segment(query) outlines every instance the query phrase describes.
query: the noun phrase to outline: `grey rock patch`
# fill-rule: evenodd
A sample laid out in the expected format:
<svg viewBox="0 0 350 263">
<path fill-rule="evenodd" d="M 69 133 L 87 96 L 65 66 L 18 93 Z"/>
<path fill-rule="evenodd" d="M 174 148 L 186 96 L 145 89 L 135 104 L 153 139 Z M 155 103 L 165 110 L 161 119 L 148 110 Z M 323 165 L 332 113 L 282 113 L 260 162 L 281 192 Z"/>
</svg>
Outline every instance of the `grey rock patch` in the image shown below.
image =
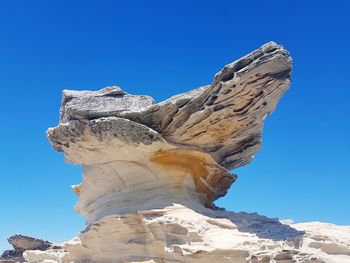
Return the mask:
<svg viewBox="0 0 350 263">
<path fill-rule="evenodd" d="M 19 262 L 23 262 L 25 261 L 23 257 L 23 251 L 19 250 L 6 250 L 1 254 L 0 259 L 0 263 L 6 263 Z"/>
<path fill-rule="evenodd" d="M 51 242 L 20 234 L 16 234 L 8 238 L 8 242 L 12 245 L 14 249 L 12 250 L 6 250 L 1 254 L 0 258 L 0 262 L 2 263 L 21 262 L 25 262 L 23 255 L 24 251 L 29 250 L 37 250 L 44 251 L 53 248 L 57 249 L 61 249 L 61 247 L 56 245 L 53 245 Z"/>
<path fill-rule="evenodd" d="M 107 138 L 117 138 L 118 140 L 127 142 L 131 144 L 135 144 L 142 143 L 146 145 L 151 144 L 156 141 L 161 139 L 161 136 L 155 131 L 146 126 L 130 120 L 122 118 L 114 117 L 107 117 L 91 120 L 88 125 L 94 135 L 95 134 L 101 141 Z"/>
<path fill-rule="evenodd" d="M 98 91 L 82 91 L 64 90 L 63 93 L 62 103 L 60 113 L 60 122 L 63 123 L 76 119 L 87 119 L 89 120 L 101 117 L 116 116 L 118 117 L 126 115 L 130 112 L 134 113 L 141 112 L 147 109 L 151 106 L 155 104 L 155 102 L 151 97 L 147 96 L 129 95 L 118 87 L 114 86 L 111 86 Z"/>
<path fill-rule="evenodd" d="M 13 246 L 15 250 L 45 250 L 52 246 L 51 242 L 35 238 L 19 234 L 17 234 L 8 238 L 8 242 Z"/>
<path fill-rule="evenodd" d="M 57 127 L 53 128 L 49 128 L 46 133 L 46 135 L 49 139 L 54 149 L 58 151 L 63 152 L 65 148 L 69 148 L 70 143 L 74 143 L 81 139 L 83 136 L 84 127 L 85 123 L 77 120 L 71 120 L 68 122 L 63 124 L 59 124 Z"/>
</svg>

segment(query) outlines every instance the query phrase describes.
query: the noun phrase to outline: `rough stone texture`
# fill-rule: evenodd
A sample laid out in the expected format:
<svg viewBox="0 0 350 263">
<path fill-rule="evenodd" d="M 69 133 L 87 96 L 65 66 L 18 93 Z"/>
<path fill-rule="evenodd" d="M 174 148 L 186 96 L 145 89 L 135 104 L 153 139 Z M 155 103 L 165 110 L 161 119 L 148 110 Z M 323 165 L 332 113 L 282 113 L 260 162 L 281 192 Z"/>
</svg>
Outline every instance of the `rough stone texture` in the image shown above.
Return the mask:
<svg viewBox="0 0 350 263">
<path fill-rule="evenodd" d="M 48 241 L 43 240 L 19 234 L 17 234 L 8 238 L 9 243 L 13 246 L 15 250 L 45 250 L 52 246 L 52 243 Z"/>
<path fill-rule="evenodd" d="M 54 247 L 52 243 L 47 241 L 27 236 L 19 234 L 17 234 L 8 238 L 8 242 L 13 246 L 14 250 L 8 250 L 4 251 L 0 257 L 0 262 L 4 263 L 17 262 L 24 262 L 23 253 L 27 250 L 33 250 L 42 251 L 47 250 L 51 248 L 53 248 L 57 249 L 58 247 Z"/>
<path fill-rule="evenodd" d="M 275 108 L 277 103 L 290 84 L 291 58 L 283 47 L 271 42 L 225 67 L 214 77 L 212 84 L 175 96 L 157 105 L 151 97 L 130 95 L 115 86 L 96 91 L 64 91 L 61 108 L 59 126 L 47 130 L 47 135 L 55 150 L 63 152 L 67 161 L 83 166 L 83 183 L 72 186 L 73 191 L 80 197 L 75 209 L 87 219 L 87 228 L 76 237 L 63 245 L 63 250 L 53 249 L 45 251 L 28 250 L 23 253 L 28 262 L 219 262 L 284 262 L 350 262 L 350 228 L 319 223 L 293 224 L 289 221 L 283 222 L 255 214 L 227 212 L 217 209 L 213 204 L 214 200 L 224 195 L 237 177 L 228 170 L 247 164 L 260 147 L 262 127 L 265 119 Z"/>
<path fill-rule="evenodd" d="M 118 87 L 107 87 L 97 92 L 89 91 L 83 91 L 65 90 L 64 89 L 60 114 L 60 122 L 66 122 L 72 119 L 92 119 L 100 117 L 117 116 L 126 116 L 136 114 L 145 110 L 156 103 L 150 96 L 141 96 L 129 95 Z"/>
<path fill-rule="evenodd" d="M 23 256 L 30 262 L 42 262 L 47 259 L 54 260 L 49 262 L 162 262 L 199 262 L 208 263 L 217 262 L 240 263 L 247 262 L 258 263 L 348 263 L 350 258 L 350 227 L 316 222 L 298 224 L 294 224 L 290 221 L 283 222 L 255 214 L 230 212 L 206 209 L 201 206 L 194 206 L 190 207 L 176 204 L 167 207 L 124 214 L 107 216 L 90 225 L 76 238 L 64 244 L 66 251 L 26 251 Z"/>
<path fill-rule="evenodd" d="M 290 85 L 291 59 L 287 51 L 280 46 L 270 42 L 246 56 L 226 66 L 214 76 L 213 84 L 175 96 L 159 104 L 155 104 L 154 100 L 147 96 L 141 96 L 129 95 L 118 87 L 108 87 L 97 92 L 87 91 L 63 91 L 60 123 L 66 123 L 70 120 L 93 119 L 112 116 L 124 118 L 143 124 L 162 134 L 167 142 L 204 151 L 208 153 L 222 166 L 228 169 L 237 168 L 249 162 L 260 147 L 262 126 L 265 117 L 273 111 L 279 99 Z"/>
<path fill-rule="evenodd" d="M 23 257 L 23 251 L 13 250 L 6 250 L 1 254 L 0 258 L 0 262 L 3 263 L 8 263 L 23 262 L 25 261 Z"/>
</svg>

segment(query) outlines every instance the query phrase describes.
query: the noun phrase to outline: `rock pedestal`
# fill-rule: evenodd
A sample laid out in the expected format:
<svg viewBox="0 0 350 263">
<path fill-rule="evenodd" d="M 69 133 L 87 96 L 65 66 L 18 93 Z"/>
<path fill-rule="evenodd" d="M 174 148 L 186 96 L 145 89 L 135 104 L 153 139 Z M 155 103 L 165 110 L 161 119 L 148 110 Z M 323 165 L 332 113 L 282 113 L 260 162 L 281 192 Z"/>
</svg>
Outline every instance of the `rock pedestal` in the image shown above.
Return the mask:
<svg viewBox="0 0 350 263">
<path fill-rule="evenodd" d="M 173 97 L 159 104 L 147 96 L 130 95 L 118 87 L 108 87 L 98 91 L 64 91 L 60 114 L 60 122 L 57 127 L 48 129 L 47 135 L 55 150 L 63 152 L 67 161 L 82 166 L 84 171 L 82 183 L 71 188 L 80 197 L 76 207 L 77 212 L 86 217 L 87 227 L 77 237 L 63 245 L 65 252 L 48 253 L 32 251 L 26 251 L 23 256 L 30 262 L 220 262 L 329 262 L 344 262 L 350 259 L 349 234 L 336 240 L 334 232 L 347 233 L 350 229 L 328 225 L 335 231 L 314 233 L 314 228 L 322 225 L 292 225 L 254 214 L 228 212 L 217 209 L 212 202 L 224 195 L 237 177 L 229 171 L 249 163 L 261 145 L 261 134 L 265 118 L 274 110 L 279 100 L 290 85 L 291 59 L 287 51 L 281 46 L 271 42 L 242 58 L 224 67 L 214 78 L 212 84 Z"/>
</svg>

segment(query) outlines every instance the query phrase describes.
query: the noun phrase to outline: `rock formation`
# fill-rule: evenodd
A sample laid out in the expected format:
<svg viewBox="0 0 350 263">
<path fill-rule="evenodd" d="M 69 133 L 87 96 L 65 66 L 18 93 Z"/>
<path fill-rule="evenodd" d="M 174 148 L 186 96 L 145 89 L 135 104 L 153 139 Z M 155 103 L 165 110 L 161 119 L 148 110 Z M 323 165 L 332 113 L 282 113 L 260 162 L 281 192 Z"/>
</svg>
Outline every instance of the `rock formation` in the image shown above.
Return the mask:
<svg viewBox="0 0 350 263">
<path fill-rule="evenodd" d="M 223 196 L 237 177 L 229 171 L 249 163 L 261 144 L 261 133 L 266 116 L 273 112 L 278 101 L 290 85 L 291 59 L 287 51 L 272 41 L 242 58 L 224 67 L 214 78 L 212 84 L 173 97 L 158 104 L 151 97 L 128 94 L 118 87 L 108 87 L 98 91 L 64 91 L 60 113 L 60 122 L 57 127 L 48 129 L 47 136 L 56 150 L 64 153 L 66 161 L 83 166 L 83 182 L 71 188 L 80 197 L 75 210 L 86 218 L 87 227 L 77 237 L 63 245 L 65 251 L 53 250 L 40 252 L 33 250 L 24 251 L 24 256 L 28 262 L 207 262 L 350 262 L 350 228 L 318 223 L 304 224 L 293 224 L 254 214 L 226 212 L 215 207 L 213 201 Z"/>
<path fill-rule="evenodd" d="M 4 251 L 0 257 L 0 262 L 5 263 L 19 262 L 23 262 L 24 260 L 23 255 L 24 251 L 28 250 L 32 250 L 43 251 L 53 248 L 57 250 L 58 248 L 59 247 L 55 246 L 50 242 L 44 240 L 38 239 L 32 237 L 26 236 L 20 234 L 16 234 L 8 238 L 8 242 L 12 245 L 14 249 L 12 250 L 8 250 Z"/>
</svg>

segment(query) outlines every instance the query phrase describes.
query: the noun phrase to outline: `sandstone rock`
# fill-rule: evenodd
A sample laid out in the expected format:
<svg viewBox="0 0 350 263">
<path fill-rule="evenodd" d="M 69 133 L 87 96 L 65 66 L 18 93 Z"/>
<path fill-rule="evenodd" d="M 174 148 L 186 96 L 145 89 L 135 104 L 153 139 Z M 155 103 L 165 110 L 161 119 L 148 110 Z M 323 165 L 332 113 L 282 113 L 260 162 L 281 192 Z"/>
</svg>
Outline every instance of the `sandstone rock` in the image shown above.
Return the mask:
<svg viewBox="0 0 350 263">
<path fill-rule="evenodd" d="M 214 206 L 213 201 L 224 195 L 237 177 L 228 170 L 247 164 L 260 147 L 262 127 L 265 119 L 275 108 L 280 98 L 290 85 L 291 59 L 287 51 L 281 46 L 270 42 L 246 56 L 224 67 L 214 78 L 212 84 L 173 97 L 161 103 L 155 103 L 152 97 L 129 95 L 118 87 L 108 87 L 99 91 L 64 91 L 62 101 L 59 126 L 47 130 L 47 135 L 55 149 L 64 153 L 66 160 L 83 166 L 83 180 L 81 184 L 72 186 L 73 191 L 80 197 L 75 209 L 87 219 L 87 227 L 75 238 L 63 245 L 63 250 L 53 249 L 42 252 L 34 250 L 24 251 L 24 258 L 30 262 L 208 262 L 337 262 L 349 262 L 350 228 L 318 223 L 294 224 L 288 221 L 282 222 L 255 214 L 227 212 Z"/>
</svg>

